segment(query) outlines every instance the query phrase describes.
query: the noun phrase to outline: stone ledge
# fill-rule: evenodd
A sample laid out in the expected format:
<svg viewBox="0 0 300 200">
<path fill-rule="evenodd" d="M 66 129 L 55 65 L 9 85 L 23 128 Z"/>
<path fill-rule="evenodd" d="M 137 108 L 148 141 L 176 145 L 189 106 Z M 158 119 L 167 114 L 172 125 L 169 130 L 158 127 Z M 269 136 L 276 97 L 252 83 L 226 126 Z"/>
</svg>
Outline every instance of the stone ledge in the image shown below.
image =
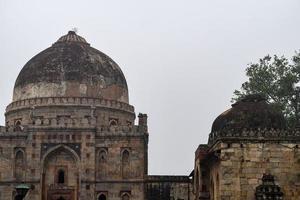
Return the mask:
<svg viewBox="0 0 300 200">
<path fill-rule="evenodd" d="M 211 146 L 212 145 L 218 141 L 223 140 L 244 141 L 299 141 L 300 143 L 300 129 L 296 128 L 298 129 L 292 129 L 288 130 L 286 129 L 282 130 L 278 129 L 263 129 L 241 130 L 237 130 L 233 129 L 229 130 L 224 130 L 210 133 L 209 138 L 208 144 Z"/>
<path fill-rule="evenodd" d="M 103 99 L 98 98 L 76 97 L 42 97 L 40 98 L 35 98 L 22 100 L 13 102 L 7 106 L 6 111 L 7 113 L 16 110 L 37 106 L 89 106 L 102 107 L 118 109 L 123 110 L 134 113 L 134 107 L 126 103 L 121 102 L 113 100 Z"/>
<path fill-rule="evenodd" d="M 106 126 L 108 127 L 84 126 L 73 127 L 69 126 L 65 127 L 55 126 L 36 126 L 32 125 L 34 126 L 24 126 L 22 131 L 14 131 L 12 127 L 8 129 L 5 128 L 7 127 L 3 127 L 4 129 L 0 134 L 0 138 L 11 138 L 26 137 L 32 133 L 36 132 L 37 131 L 48 132 L 47 136 L 52 136 L 53 134 L 51 133 L 61 134 L 61 132 L 64 132 L 63 136 L 64 135 L 69 135 L 70 133 L 77 132 L 84 132 L 86 131 L 95 133 L 95 137 L 98 139 L 110 137 L 122 137 L 126 136 L 131 137 L 148 136 L 148 132 L 145 130 L 143 126 L 133 125 L 135 126 L 118 126 L 112 127 Z"/>
<path fill-rule="evenodd" d="M 10 139 L 13 138 L 19 138 L 26 139 L 28 137 L 28 133 L 26 132 L 1 132 L 0 134 L 0 138 L 3 138 L 1 139 L 6 138 Z"/>
</svg>

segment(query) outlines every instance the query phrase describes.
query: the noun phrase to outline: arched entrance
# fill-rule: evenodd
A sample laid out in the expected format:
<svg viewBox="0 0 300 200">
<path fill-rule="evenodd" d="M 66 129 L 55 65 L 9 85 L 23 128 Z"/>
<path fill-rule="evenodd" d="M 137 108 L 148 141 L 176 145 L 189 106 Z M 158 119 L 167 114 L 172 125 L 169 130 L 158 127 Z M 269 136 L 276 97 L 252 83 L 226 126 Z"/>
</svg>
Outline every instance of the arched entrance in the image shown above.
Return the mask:
<svg viewBox="0 0 300 200">
<path fill-rule="evenodd" d="M 103 194 L 101 194 L 98 199 L 99 200 L 106 200 L 106 196 Z"/>
<path fill-rule="evenodd" d="M 122 200 L 130 200 L 130 198 L 128 194 L 125 194 L 122 196 Z"/>
<path fill-rule="evenodd" d="M 64 184 L 65 182 L 65 173 L 63 169 L 60 169 L 58 172 L 57 177 L 58 181 L 56 182 L 59 184 Z"/>
<path fill-rule="evenodd" d="M 43 196 L 43 200 L 76 200 L 78 195 L 79 185 L 79 158 L 75 152 L 71 148 L 61 145 L 54 148 L 47 152 L 43 158 L 43 172 L 42 185 L 43 187 L 42 192 Z"/>
<path fill-rule="evenodd" d="M 23 196 L 21 195 L 16 195 L 14 199 L 15 200 L 22 200 L 23 198 Z"/>
</svg>

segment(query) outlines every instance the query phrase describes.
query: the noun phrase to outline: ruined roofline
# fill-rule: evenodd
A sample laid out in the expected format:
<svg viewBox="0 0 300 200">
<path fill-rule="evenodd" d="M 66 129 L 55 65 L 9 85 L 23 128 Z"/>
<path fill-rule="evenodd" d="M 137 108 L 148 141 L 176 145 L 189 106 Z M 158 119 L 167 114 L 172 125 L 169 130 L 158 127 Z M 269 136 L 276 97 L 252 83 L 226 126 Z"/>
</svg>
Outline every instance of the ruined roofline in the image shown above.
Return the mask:
<svg viewBox="0 0 300 200">
<path fill-rule="evenodd" d="M 248 141 L 252 141 L 250 142 L 257 141 L 294 141 L 292 142 L 299 141 L 300 143 L 300 128 L 298 127 L 297 127 L 293 129 L 274 129 L 272 128 L 268 129 L 266 128 L 262 129 L 258 128 L 254 129 L 246 129 L 238 130 L 234 129 L 218 131 L 210 133 L 209 138 L 208 145 L 211 146 L 218 141 L 226 141 L 230 140 L 238 142 L 241 141 L 247 142 Z"/>
</svg>

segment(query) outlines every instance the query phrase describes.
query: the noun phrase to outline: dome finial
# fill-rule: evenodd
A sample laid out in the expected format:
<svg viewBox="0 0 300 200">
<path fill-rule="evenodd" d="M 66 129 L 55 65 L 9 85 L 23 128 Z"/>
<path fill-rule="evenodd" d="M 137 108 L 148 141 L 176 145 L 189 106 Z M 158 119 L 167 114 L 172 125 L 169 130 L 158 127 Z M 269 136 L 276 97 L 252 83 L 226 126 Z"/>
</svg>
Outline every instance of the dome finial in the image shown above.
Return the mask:
<svg viewBox="0 0 300 200">
<path fill-rule="evenodd" d="M 78 28 L 77 27 L 73 27 L 70 32 L 69 30 L 70 33 L 72 31 L 73 32 L 76 34 L 78 33 Z"/>
<path fill-rule="evenodd" d="M 78 31 L 78 28 L 75 27 L 73 28 L 69 31 L 68 30 L 68 35 L 76 35 Z"/>
<path fill-rule="evenodd" d="M 74 43 L 74 42 L 78 43 L 85 44 L 89 45 L 84 38 L 76 34 L 78 31 L 78 29 L 76 28 L 72 28 L 69 32 L 68 30 L 68 34 L 64 35 L 65 36 L 60 37 L 56 43 L 54 43 L 54 45 L 58 43 Z"/>
</svg>

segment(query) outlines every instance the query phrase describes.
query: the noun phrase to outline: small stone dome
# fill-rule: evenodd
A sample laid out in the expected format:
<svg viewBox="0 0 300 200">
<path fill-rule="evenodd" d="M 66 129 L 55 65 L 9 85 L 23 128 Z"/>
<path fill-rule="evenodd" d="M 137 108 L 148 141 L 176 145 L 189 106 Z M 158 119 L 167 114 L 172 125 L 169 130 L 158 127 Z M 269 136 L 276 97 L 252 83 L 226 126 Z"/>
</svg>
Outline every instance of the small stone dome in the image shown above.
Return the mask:
<svg viewBox="0 0 300 200">
<path fill-rule="evenodd" d="M 248 95 L 241 100 L 233 104 L 232 107 L 224 112 L 215 119 L 212 126 L 212 132 L 216 132 L 225 129 L 246 129 L 267 128 L 271 128 L 280 129 L 285 128 L 285 121 L 283 116 L 281 112 L 277 110 L 272 106 L 267 103 L 265 98 L 260 95 Z"/>
<path fill-rule="evenodd" d="M 100 98 L 118 101 L 128 103 L 128 90 L 126 80 L 119 66 L 109 57 L 103 53 L 89 45 L 84 38 L 79 36 L 73 31 L 69 31 L 68 34 L 61 37 L 50 47 L 41 52 L 28 61 L 21 71 L 15 83 L 13 98 L 13 101 L 41 97 L 81 97 Z"/>
</svg>

